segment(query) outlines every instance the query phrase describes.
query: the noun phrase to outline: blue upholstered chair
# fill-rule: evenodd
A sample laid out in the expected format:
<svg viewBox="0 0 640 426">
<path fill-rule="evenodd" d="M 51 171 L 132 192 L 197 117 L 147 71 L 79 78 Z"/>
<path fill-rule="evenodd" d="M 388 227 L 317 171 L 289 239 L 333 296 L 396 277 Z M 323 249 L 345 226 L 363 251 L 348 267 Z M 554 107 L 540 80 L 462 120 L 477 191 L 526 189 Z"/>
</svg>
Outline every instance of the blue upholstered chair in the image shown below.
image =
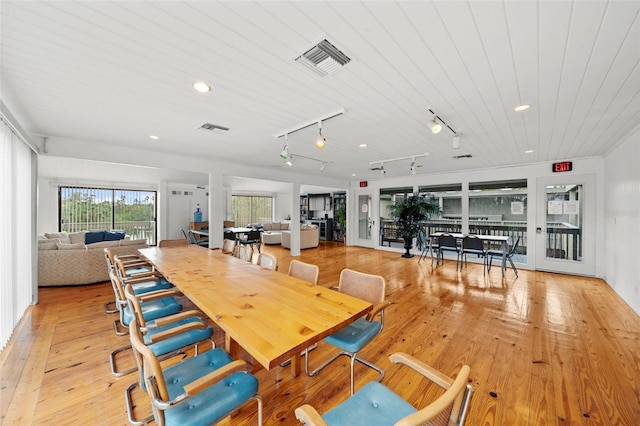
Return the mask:
<svg viewBox="0 0 640 426">
<path fill-rule="evenodd" d="M 338 291 L 368 301 L 374 305 L 372 312 L 341 329 L 323 340 L 341 350 L 340 352 L 313 371 L 309 373 L 309 350 L 305 350 L 305 370 L 309 376 L 314 376 L 321 370 L 342 355 L 350 356 L 350 387 L 351 395 L 354 395 L 354 366 L 357 361 L 379 372 L 378 382 L 384 377 L 384 371 L 376 365 L 359 357 L 358 353 L 362 348 L 382 331 L 384 322 L 384 308 L 390 304 L 385 301 L 385 293 L 386 283 L 383 277 L 359 272 L 344 268 L 340 275 Z M 374 318 L 379 317 L 379 321 Z"/>
<path fill-rule="evenodd" d="M 125 277 L 130 277 L 133 275 L 140 273 L 149 273 L 153 271 L 153 266 L 147 263 L 145 259 L 135 255 L 122 255 L 118 257 L 122 263 L 123 273 L 121 274 Z M 117 269 L 116 261 L 115 257 L 109 248 L 104 248 L 103 252 L 104 252 L 108 272 L 114 269 L 119 272 Z M 118 311 L 117 307 L 113 308 L 110 307 L 115 305 L 115 301 L 105 303 L 105 312 L 110 314 L 119 312 Z"/>
<path fill-rule="evenodd" d="M 258 391 L 258 380 L 248 372 L 253 368 L 243 360 L 234 361 L 224 350 L 217 348 L 196 355 L 170 367 L 163 369 L 157 357 L 149 347 L 145 344 L 137 323 L 134 319 L 130 325 L 130 338 L 137 364 L 145 379 L 145 389 L 150 396 L 154 420 L 159 426 L 168 425 L 209 425 L 219 422 L 251 400 L 256 400 L 258 408 L 258 424 L 262 425 L 262 401 Z"/>
<path fill-rule="evenodd" d="M 130 307 L 124 291 L 124 285 L 113 269 L 109 274 L 116 301 L 116 305 L 119 311 L 119 316 L 118 320 L 114 321 L 114 328 L 116 335 L 122 336 L 128 334 L 130 323 L 134 317 L 134 313 Z M 154 299 L 144 303 L 141 308 L 146 321 L 153 320 L 171 315 L 182 311 L 182 306 L 174 298 L 166 293 L 162 293 L 163 297 Z M 115 357 L 119 353 L 129 349 L 129 345 L 114 350 L 110 354 L 110 362 L 113 376 L 122 376 L 136 370 L 119 371 L 115 368 Z M 158 290 L 165 292 L 170 290 Z M 150 291 L 144 294 L 152 294 Z"/>
<path fill-rule="evenodd" d="M 444 389 L 446 390 L 440 397 L 421 409 L 417 409 L 384 385 L 377 382 L 370 382 L 348 399 L 322 416 L 311 405 L 303 405 L 295 410 L 296 417 L 303 423 L 309 426 L 339 425 L 360 426 L 378 426 L 463 425 L 465 420 L 469 402 L 473 391 L 471 385 L 467 384 L 470 370 L 468 366 L 464 365 L 456 377 L 452 379 L 406 353 L 395 353 L 390 356 L 390 360 L 394 363 L 408 366 Z"/>
<path fill-rule="evenodd" d="M 125 295 L 135 318 L 144 342 L 154 355 L 162 359 L 171 357 L 188 348 L 193 347 L 195 355 L 199 354 L 201 344 L 206 343 L 212 350 L 216 346 L 212 339 L 213 329 L 201 318 L 202 314 L 196 310 L 183 311 L 175 314 L 149 321 L 144 318 L 143 304 L 164 297 L 168 294 L 175 293 L 175 290 L 163 291 L 138 295 L 134 294 L 132 285 L 128 283 L 125 287 Z M 127 387 L 126 399 L 129 421 L 133 424 L 144 424 L 152 420 L 153 416 L 140 420 L 136 419 L 133 412 L 132 391 L 139 386 L 144 387 L 143 371 L 139 371 L 139 381 Z M 116 369 L 112 359 L 112 372 Z M 135 368 L 123 373 L 134 372 Z"/>
</svg>

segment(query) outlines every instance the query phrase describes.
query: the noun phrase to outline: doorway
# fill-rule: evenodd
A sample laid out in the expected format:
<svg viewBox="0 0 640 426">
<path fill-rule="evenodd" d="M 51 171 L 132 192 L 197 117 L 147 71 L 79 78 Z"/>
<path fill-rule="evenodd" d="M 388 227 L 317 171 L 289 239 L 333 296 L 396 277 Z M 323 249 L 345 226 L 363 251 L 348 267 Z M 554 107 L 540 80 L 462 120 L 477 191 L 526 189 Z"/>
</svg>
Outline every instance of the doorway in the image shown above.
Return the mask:
<svg viewBox="0 0 640 426">
<path fill-rule="evenodd" d="M 546 271 L 589 276 L 595 276 L 595 237 L 596 233 L 595 220 L 595 175 L 583 175 L 581 176 L 555 176 L 548 178 L 539 178 L 537 182 L 537 201 L 538 207 L 536 215 L 536 269 Z"/>
<path fill-rule="evenodd" d="M 356 196 L 356 207 L 357 227 L 355 235 L 356 238 L 355 245 L 372 248 L 374 247 L 374 243 L 372 232 L 375 225 L 375 220 L 372 219 L 373 215 L 372 208 L 372 194 L 370 191 L 364 192 L 357 191 Z"/>
</svg>

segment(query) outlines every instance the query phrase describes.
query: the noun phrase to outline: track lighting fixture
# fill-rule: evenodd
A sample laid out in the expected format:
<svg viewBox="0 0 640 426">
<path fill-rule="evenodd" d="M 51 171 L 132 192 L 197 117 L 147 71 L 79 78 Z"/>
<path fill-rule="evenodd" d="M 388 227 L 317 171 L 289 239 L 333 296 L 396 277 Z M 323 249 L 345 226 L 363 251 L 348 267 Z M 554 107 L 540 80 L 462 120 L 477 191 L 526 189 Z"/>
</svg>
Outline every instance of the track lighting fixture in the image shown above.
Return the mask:
<svg viewBox="0 0 640 426">
<path fill-rule="evenodd" d="M 380 160 L 370 162 L 369 164 L 376 167 L 371 168 L 370 170 L 380 170 L 383 177 L 387 174 L 384 168 L 384 163 L 406 160 L 411 160 L 410 171 L 412 175 L 417 175 L 417 169 L 418 165 L 416 163 L 416 159 L 421 157 L 425 157 L 431 154 L 427 152 L 420 154 L 404 157 L 394 158 L 390 159 Z"/>
<path fill-rule="evenodd" d="M 326 138 L 323 137 L 322 132 L 322 122 L 338 116 L 343 114 L 347 111 L 344 108 L 340 108 L 332 112 L 324 115 L 314 120 L 303 123 L 295 127 L 289 129 L 283 132 L 272 135 L 276 138 L 285 137 L 289 134 L 299 131 L 317 124 L 319 130 L 319 134 L 315 141 L 317 149 L 324 149 L 326 142 Z"/>
<path fill-rule="evenodd" d="M 292 153 L 287 160 L 285 162 L 286 165 L 291 166 L 292 166 L 295 161 L 296 158 Z"/>
<path fill-rule="evenodd" d="M 428 123 L 428 127 L 429 127 L 433 134 L 437 134 L 442 130 L 442 126 L 436 121 L 436 116 L 434 116 L 434 118 Z"/>
<path fill-rule="evenodd" d="M 325 146 L 326 139 L 323 137 L 322 132 L 322 120 L 318 121 L 319 135 L 316 141 L 316 147 L 319 149 L 323 149 Z"/>
<path fill-rule="evenodd" d="M 289 151 L 288 144 L 285 144 L 280 154 L 280 157 L 283 159 L 287 159 L 289 155 Z"/>
<path fill-rule="evenodd" d="M 327 162 L 322 162 L 320 168 L 320 172 L 324 172 L 326 168 L 327 164 Z"/>
</svg>

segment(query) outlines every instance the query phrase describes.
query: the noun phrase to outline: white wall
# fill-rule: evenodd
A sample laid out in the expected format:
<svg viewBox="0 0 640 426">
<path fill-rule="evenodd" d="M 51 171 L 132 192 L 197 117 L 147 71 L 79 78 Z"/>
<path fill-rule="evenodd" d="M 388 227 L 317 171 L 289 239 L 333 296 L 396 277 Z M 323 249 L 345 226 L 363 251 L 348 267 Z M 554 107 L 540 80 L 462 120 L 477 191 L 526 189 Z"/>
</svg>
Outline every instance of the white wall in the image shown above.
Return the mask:
<svg viewBox="0 0 640 426">
<path fill-rule="evenodd" d="M 172 183 L 167 183 L 167 217 L 164 223 L 167 225 L 165 234 L 160 239 L 174 239 L 183 237 L 181 230 L 184 229 L 185 231 L 189 229 L 190 222 L 194 221 L 194 213 L 198 205 L 202 212 L 203 221 L 207 221 L 208 215 L 208 192 L 205 187 L 186 184 Z"/>
<path fill-rule="evenodd" d="M 604 224 L 605 228 L 604 251 L 606 273 L 605 278 L 608 284 L 640 315 L 640 233 L 640 170 L 638 166 L 640 162 L 640 129 L 633 135 L 623 142 L 611 153 L 605 158 L 605 194 L 604 199 L 605 213 Z"/>
</svg>

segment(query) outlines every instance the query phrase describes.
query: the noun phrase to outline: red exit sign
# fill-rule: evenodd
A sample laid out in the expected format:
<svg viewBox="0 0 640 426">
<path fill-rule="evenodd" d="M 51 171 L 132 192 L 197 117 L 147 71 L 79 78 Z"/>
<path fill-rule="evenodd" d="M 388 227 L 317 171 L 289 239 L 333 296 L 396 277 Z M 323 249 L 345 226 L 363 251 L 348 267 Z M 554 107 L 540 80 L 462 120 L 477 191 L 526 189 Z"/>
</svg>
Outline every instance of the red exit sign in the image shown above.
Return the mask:
<svg viewBox="0 0 640 426">
<path fill-rule="evenodd" d="M 566 161 L 562 162 L 552 163 L 552 171 L 555 172 L 565 172 L 572 171 L 572 162 L 570 161 Z"/>
<path fill-rule="evenodd" d="M 368 181 L 360 181 L 360 186 L 361 188 L 369 186 L 368 185 Z"/>
</svg>

